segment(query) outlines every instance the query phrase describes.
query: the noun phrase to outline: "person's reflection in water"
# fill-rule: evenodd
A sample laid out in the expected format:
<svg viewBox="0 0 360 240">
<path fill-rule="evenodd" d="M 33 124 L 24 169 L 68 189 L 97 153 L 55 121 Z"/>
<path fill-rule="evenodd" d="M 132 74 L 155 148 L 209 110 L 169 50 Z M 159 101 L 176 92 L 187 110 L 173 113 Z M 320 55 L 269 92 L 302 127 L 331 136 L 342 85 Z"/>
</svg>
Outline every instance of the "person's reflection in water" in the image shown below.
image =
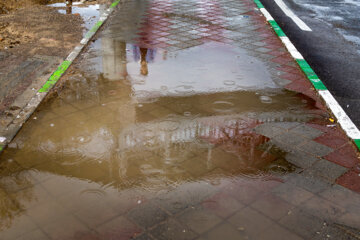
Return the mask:
<svg viewBox="0 0 360 240">
<path fill-rule="evenodd" d="M 66 14 L 72 14 L 72 4 L 73 0 L 67 0 L 66 3 Z"/>
<path fill-rule="evenodd" d="M 141 59 L 140 62 L 141 66 L 140 71 L 141 75 L 147 76 L 148 74 L 148 68 L 147 64 L 146 57 L 148 50 L 147 48 L 140 48 Z"/>
<path fill-rule="evenodd" d="M 148 63 L 150 63 L 154 61 L 156 50 L 147 48 L 143 48 L 138 46 L 133 46 L 133 53 L 135 62 L 140 60 L 140 74 L 144 76 L 147 76 L 149 72 L 148 71 Z"/>
</svg>

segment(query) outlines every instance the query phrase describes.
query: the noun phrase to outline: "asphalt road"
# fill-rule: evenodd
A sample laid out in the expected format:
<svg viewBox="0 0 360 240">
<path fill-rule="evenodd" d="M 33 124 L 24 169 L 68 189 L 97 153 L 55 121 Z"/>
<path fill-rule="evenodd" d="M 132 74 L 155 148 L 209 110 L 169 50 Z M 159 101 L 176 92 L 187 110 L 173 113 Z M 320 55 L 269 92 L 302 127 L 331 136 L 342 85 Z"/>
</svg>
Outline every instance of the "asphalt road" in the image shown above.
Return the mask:
<svg viewBox="0 0 360 240">
<path fill-rule="evenodd" d="M 260 0 L 263 4 L 282 28 L 287 35 L 299 51 L 309 63 L 341 105 L 358 128 L 360 128 L 360 17 L 360 0 L 283 0 L 290 10 L 306 24 L 310 27 L 312 31 L 305 31 L 300 29 L 293 19 L 287 16 L 274 0 Z"/>
</svg>

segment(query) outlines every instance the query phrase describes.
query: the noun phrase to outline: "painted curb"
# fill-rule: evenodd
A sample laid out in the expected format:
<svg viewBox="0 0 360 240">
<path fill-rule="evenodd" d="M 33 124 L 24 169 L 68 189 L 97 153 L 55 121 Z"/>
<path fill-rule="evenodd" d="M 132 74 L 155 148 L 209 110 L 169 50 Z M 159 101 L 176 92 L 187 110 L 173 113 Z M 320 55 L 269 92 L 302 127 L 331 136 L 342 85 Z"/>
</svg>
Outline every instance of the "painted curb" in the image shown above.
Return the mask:
<svg viewBox="0 0 360 240">
<path fill-rule="evenodd" d="M 260 0 L 254 0 L 254 2 L 273 29 L 285 46 L 298 65 L 316 90 L 325 102 L 327 106 L 331 111 L 338 121 L 340 125 L 349 138 L 353 140 L 359 151 L 360 151 L 360 131 L 348 116 L 330 92 L 301 54 L 291 42 L 284 32 L 271 15 L 265 8 Z"/>
<path fill-rule="evenodd" d="M 11 142 L 22 126 L 36 109 L 49 92 L 56 84 L 60 78 L 64 75 L 73 62 L 81 52 L 90 40 L 96 33 L 105 22 L 113 11 L 116 6 L 122 1 L 120 0 L 115 0 L 105 12 L 101 14 L 98 21 L 94 25 L 84 36 L 79 45 L 74 48 L 74 49 L 68 56 L 51 75 L 45 83 L 38 91 L 35 96 L 32 97 L 29 102 L 19 114 L 16 118 L 8 127 L 8 129 L 11 129 L 9 135 L 5 137 L 0 136 L 1 141 L 0 148 L 0 153 L 6 148 L 7 144 Z"/>
</svg>

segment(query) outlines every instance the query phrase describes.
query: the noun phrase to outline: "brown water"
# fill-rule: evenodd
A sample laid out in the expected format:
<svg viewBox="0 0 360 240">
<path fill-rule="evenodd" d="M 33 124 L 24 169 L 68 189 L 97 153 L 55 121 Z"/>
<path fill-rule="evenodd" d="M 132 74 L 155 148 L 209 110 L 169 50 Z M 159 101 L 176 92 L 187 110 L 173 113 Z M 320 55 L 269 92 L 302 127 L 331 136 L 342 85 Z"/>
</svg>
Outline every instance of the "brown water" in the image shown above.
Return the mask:
<svg viewBox="0 0 360 240">
<path fill-rule="evenodd" d="M 211 237 L 207 231 L 250 202 L 267 187 L 279 184 L 285 174 L 296 171 L 296 167 L 286 161 L 287 152 L 253 129 L 265 122 L 304 122 L 320 117 L 312 113 L 314 109 L 312 101 L 304 96 L 283 89 L 275 81 L 277 72 L 272 70 L 265 61 L 243 49 L 226 44 L 212 42 L 179 51 L 143 48 L 105 35 L 91 45 L 62 81 L 63 87 L 45 101 L 28 122 L 0 158 L 0 239 L 7 239 L 108 239 L 128 239 L 139 235 L 146 230 L 142 239 L 150 239 L 150 235 L 157 239 L 193 239 L 200 235 Z M 241 229 L 230 238 L 239 239 L 237 233 L 244 237 Z M 185 225 L 195 219 L 197 223 L 193 225 Z M 110 27 L 108 31 L 116 32 L 116 27 Z M 195 211 L 194 217 L 188 212 Z"/>
</svg>

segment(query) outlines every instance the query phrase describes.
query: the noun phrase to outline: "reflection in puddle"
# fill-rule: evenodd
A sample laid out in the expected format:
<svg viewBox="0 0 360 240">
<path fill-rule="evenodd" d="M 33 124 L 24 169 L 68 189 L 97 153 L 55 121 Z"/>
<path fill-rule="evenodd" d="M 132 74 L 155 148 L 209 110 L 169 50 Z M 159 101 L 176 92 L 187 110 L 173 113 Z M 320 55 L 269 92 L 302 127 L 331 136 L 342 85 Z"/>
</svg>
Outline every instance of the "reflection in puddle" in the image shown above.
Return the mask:
<svg viewBox="0 0 360 240">
<path fill-rule="evenodd" d="M 44 103 L 22 130 L 11 145 L 1 157 L 1 169 L 0 192 L 2 201 L 0 206 L 2 229 L 18 228 L 17 221 L 29 221 L 28 216 L 39 226 L 62 220 L 59 215 L 71 216 L 70 212 L 86 223 L 89 228 L 96 228 L 99 224 L 96 220 L 103 217 L 104 222 L 112 218 L 114 213 L 122 215 L 146 201 L 153 201 L 166 210 L 165 214 L 174 214 L 200 202 L 226 186 L 238 181 L 249 183 L 262 183 L 270 179 L 280 181 L 276 176 L 292 172 L 297 169 L 285 160 L 287 153 L 271 143 L 269 138 L 254 132 L 255 128 L 265 122 L 305 122 L 318 116 L 311 111 L 315 109 L 311 101 L 305 101 L 303 96 L 284 90 L 275 82 L 275 78 L 264 62 L 250 55 L 244 50 L 220 43 L 208 43 L 171 54 L 167 50 L 145 48 L 140 44 L 128 44 L 113 37 L 104 36 L 91 46 L 81 64 L 75 65 L 64 83 L 63 89 Z M 92 211 L 96 217 L 89 216 Z"/>
</svg>

